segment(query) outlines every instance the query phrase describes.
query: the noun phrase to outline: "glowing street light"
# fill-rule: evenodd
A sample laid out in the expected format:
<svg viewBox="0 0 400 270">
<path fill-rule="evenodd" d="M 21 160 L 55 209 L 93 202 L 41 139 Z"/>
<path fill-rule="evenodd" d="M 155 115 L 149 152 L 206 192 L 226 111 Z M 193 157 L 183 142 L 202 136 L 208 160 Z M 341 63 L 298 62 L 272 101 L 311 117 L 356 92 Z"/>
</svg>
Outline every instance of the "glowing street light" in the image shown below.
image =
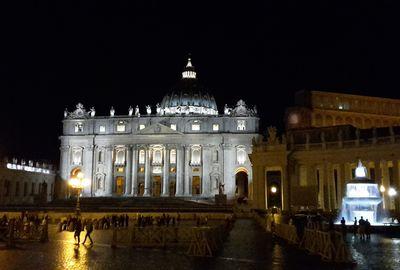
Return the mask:
<svg viewBox="0 0 400 270">
<path fill-rule="evenodd" d="M 278 192 L 277 191 L 277 188 L 274 186 L 271 187 L 271 192 L 274 193 Z"/>
<path fill-rule="evenodd" d="M 380 187 L 380 192 L 384 193 L 386 190 L 384 186 L 382 184 Z"/>
<path fill-rule="evenodd" d="M 84 176 L 82 172 L 78 172 L 77 175 L 69 180 L 69 185 L 73 188 L 77 190 L 77 198 L 76 213 L 78 217 L 80 214 L 80 198 L 81 192 L 83 189 L 85 187 L 89 185 L 89 180 L 84 178 Z"/>
<path fill-rule="evenodd" d="M 390 187 L 388 191 L 388 195 L 391 197 L 395 196 L 396 194 L 397 196 L 397 192 L 394 188 Z"/>
</svg>

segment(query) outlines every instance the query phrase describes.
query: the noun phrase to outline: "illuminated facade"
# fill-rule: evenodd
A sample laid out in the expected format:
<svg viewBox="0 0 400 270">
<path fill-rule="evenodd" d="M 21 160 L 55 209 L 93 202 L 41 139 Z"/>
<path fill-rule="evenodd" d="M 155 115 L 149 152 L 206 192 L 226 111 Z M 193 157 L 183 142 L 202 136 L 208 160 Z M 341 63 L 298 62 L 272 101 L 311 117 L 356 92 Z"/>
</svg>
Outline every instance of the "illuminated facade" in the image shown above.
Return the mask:
<svg viewBox="0 0 400 270">
<path fill-rule="evenodd" d="M 400 209 L 397 193 L 400 187 L 399 165 L 400 155 L 400 100 L 351 95 L 316 91 L 301 91 L 296 94 L 296 107 L 288 108 L 286 112 L 286 132 L 278 137 L 276 129 L 271 126 L 268 130 L 268 136 L 265 141 L 260 138 L 253 145 L 253 151 L 250 157 L 253 167 L 253 184 L 254 188 L 253 207 L 260 208 L 280 207 L 284 209 L 317 208 L 327 210 L 340 209 L 345 192 L 346 184 L 354 177 L 358 159 L 368 168 L 366 177 L 376 181 L 380 188 L 384 210 Z"/>
<path fill-rule="evenodd" d="M 51 165 L 30 161 L 27 161 L 14 159 L 11 161 L 0 161 L 0 205 L 13 205 L 32 204 L 38 202 L 47 202 L 51 201 L 54 195 L 55 187 L 55 180 L 56 174 Z"/>
<path fill-rule="evenodd" d="M 241 99 L 232 109 L 225 105 L 224 112 L 219 114 L 214 97 L 206 93 L 198 81 L 196 72 L 189 58 L 180 81 L 155 107 L 146 106 L 145 111 L 141 113 L 138 106 L 129 108 L 126 115 L 117 115 L 115 109 L 111 107 L 109 116 L 96 116 L 94 108 L 87 112 L 82 104 L 78 104 L 73 112 L 64 111 L 63 134 L 60 138 L 61 142 L 60 171 L 61 177 L 65 182 L 80 171 L 91 180 L 91 185 L 84 189 L 83 196 L 176 196 L 209 198 L 218 193 L 219 188 L 222 184 L 229 199 L 238 196 L 247 196 L 251 193 L 252 171 L 248 156 L 251 151 L 252 140 L 258 136 L 258 118 L 255 108 L 249 108 Z"/>
<path fill-rule="evenodd" d="M 311 91 L 298 91 L 295 97 L 295 107 L 288 108 L 286 112 L 286 125 L 287 129 L 348 125 L 363 129 L 363 128 L 384 127 L 395 126 L 400 125 L 400 100 L 394 99 L 364 96 L 344 94 L 331 92 Z"/>
</svg>

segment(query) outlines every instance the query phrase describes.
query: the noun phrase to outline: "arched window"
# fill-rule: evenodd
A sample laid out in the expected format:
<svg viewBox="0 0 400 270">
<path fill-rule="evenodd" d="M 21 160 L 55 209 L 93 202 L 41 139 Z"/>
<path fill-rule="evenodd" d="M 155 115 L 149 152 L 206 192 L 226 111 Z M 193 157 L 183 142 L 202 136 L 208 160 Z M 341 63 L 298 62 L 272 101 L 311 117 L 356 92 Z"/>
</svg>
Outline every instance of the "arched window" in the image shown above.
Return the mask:
<svg viewBox="0 0 400 270">
<path fill-rule="evenodd" d="M 238 147 L 237 150 L 237 160 L 238 164 L 240 164 L 241 165 L 245 163 L 247 159 L 247 155 L 246 151 L 244 147 Z"/>
<path fill-rule="evenodd" d="M 193 145 L 191 149 L 191 165 L 200 165 L 201 163 L 201 147 L 198 145 Z"/>
<path fill-rule="evenodd" d="M 170 163 L 172 164 L 176 164 L 176 151 L 175 149 L 171 149 L 170 152 Z"/>
<path fill-rule="evenodd" d="M 153 164 L 158 165 L 162 163 L 162 148 L 160 147 L 156 147 L 154 148 L 153 149 Z"/>
<path fill-rule="evenodd" d="M 246 130 L 246 121 L 244 120 L 237 120 L 237 130 L 242 131 Z"/>
<path fill-rule="evenodd" d="M 117 149 L 116 156 L 115 164 L 118 165 L 123 165 L 125 162 L 125 150 L 123 149 Z"/>
<path fill-rule="evenodd" d="M 72 151 L 72 164 L 75 165 L 81 165 L 82 163 L 82 148 L 74 148 Z"/>
<path fill-rule="evenodd" d="M 139 153 L 139 164 L 144 164 L 145 162 L 145 152 L 144 150 L 140 150 Z"/>
</svg>

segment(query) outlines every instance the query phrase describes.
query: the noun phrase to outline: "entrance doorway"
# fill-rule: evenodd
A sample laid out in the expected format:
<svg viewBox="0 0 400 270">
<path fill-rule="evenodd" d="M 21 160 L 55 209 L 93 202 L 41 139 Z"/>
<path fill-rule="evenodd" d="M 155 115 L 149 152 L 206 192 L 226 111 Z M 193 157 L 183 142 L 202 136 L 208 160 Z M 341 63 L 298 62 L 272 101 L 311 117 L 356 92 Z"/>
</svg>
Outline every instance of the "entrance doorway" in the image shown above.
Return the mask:
<svg viewBox="0 0 400 270">
<path fill-rule="evenodd" d="M 248 174 L 244 171 L 238 171 L 235 176 L 236 188 L 235 195 L 239 198 L 248 198 Z"/>
<path fill-rule="evenodd" d="M 116 177 L 116 194 L 119 195 L 123 195 L 124 191 L 124 177 L 120 176 Z"/>
<path fill-rule="evenodd" d="M 192 195 L 200 195 L 201 193 L 201 183 L 200 176 L 193 176 L 192 179 Z"/>
<path fill-rule="evenodd" d="M 161 176 L 155 176 L 153 177 L 152 190 L 152 196 L 156 197 L 160 197 L 161 193 Z"/>
<path fill-rule="evenodd" d="M 175 187 L 176 189 L 175 181 L 170 181 L 169 186 L 169 195 L 170 197 L 174 197 L 176 192 L 176 191 Z"/>
<path fill-rule="evenodd" d="M 142 182 L 141 181 L 138 185 L 138 194 L 139 196 L 143 196 L 144 192 L 144 183 Z"/>
</svg>

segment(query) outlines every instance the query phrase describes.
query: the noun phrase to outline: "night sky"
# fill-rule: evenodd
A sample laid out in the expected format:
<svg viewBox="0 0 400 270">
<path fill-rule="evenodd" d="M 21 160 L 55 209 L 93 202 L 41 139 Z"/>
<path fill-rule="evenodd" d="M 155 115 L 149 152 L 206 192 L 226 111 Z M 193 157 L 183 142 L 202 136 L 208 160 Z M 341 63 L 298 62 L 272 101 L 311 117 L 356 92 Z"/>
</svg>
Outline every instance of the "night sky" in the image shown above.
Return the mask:
<svg viewBox="0 0 400 270">
<path fill-rule="evenodd" d="M 200 80 L 215 97 L 221 113 L 225 103 L 232 105 L 240 98 L 257 107 L 261 118 L 262 132 L 270 125 L 277 125 L 282 131 L 284 108 L 293 104 L 293 92 L 303 89 L 325 90 L 386 97 L 399 98 L 399 31 L 398 10 L 394 5 L 395 1 L 258 1 L 216 1 L 212 5 L 199 0 L 196 4 L 189 1 L 103 1 L 3 1 L 0 5 L 1 38 L 0 65 L 1 116 L 0 152 L 5 155 L 52 161 L 57 165 L 59 158 L 59 139 L 64 108 L 73 110 L 77 102 L 82 102 L 86 108 L 95 106 L 97 115 L 109 114 L 110 105 L 114 105 L 117 114 L 126 114 L 129 106 L 139 104 L 143 113 L 145 104 L 156 105 L 180 78 L 188 53 L 192 54 L 193 62 Z"/>
</svg>

